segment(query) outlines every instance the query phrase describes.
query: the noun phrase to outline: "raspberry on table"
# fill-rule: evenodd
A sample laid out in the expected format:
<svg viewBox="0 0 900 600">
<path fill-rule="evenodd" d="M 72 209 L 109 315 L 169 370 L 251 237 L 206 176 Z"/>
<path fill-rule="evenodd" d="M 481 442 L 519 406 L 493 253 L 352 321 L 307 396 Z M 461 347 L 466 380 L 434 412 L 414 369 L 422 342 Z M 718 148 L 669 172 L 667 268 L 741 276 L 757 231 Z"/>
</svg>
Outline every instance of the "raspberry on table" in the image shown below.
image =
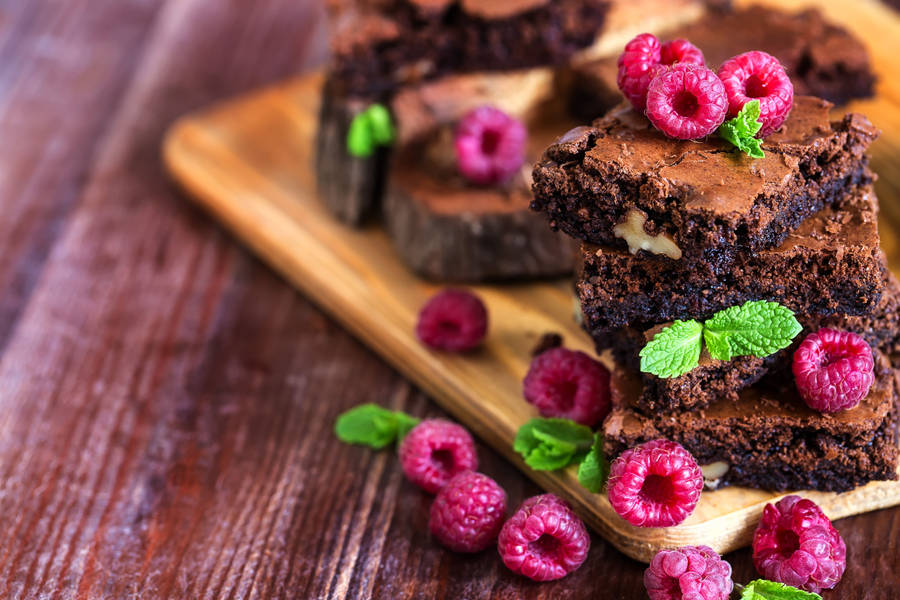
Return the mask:
<svg viewBox="0 0 900 600">
<path fill-rule="evenodd" d="M 798 392 L 809 407 L 820 412 L 831 413 L 855 407 L 868 393 L 874 382 L 874 362 L 871 348 L 862 337 L 852 332 L 823 329 L 807 336 L 794 353 L 792 368 Z"/>
<path fill-rule="evenodd" d="M 728 101 L 723 84 L 714 72 L 702 66 L 679 63 L 656 75 L 650 83 L 647 94 L 646 116 L 661 132 L 670 137 L 678 139 L 699 139 L 712 133 L 724 122 L 728 107 Z"/>
<path fill-rule="evenodd" d="M 590 538 L 584 524 L 564 501 L 552 494 L 545 494 L 527 499 L 504 525 L 498 537 L 498 550 L 504 563 L 510 570 L 536 581 L 547 581 L 561 578 L 579 568 L 586 559 L 590 546 Z"/>
<path fill-rule="evenodd" d="M 660 62 L 664 65 L 674 65 L 678 63 L 691 64 L 701 66 L 705 66 L 705 59 L 701 50 L 685 39 L 676 39 L 663 44 L 661 48 L 661 57 Z"/>
<path fill-rule="evenodd" d="M 649 33 L 644 33 L 637 36 L 627 43 L 622 54 L 618 57 L 617 85 L 624 95 L 638 112 L 643 113 L 646 106 L 646 97 L 652 74 L 653 68 L 661 62 L 661 48 L 659 40 L 653 35 Z"/>
<path fill-rule="evenodd" d="M 701 545 L 683 547 L 673 550 L 662 550 L 654 556 L 644 574 L 644 584 L 650 600 L 728 600 L 733 588 L 732 571 L 730 564 L 722 559 L 711 547 Z"/>
<path fill-rule="evenodd" d="M 756 569 L 763 577 L 815 593 L 834 587 L 842 577 L 846 564 L 846 547 L 842 538 L 828 518 L 813 501 L 794 495 L 783 497 L 775 504 L 767 504 L 753 538 L 753 559 Z"/>
<path fill-rule="evenodd" d="M 607 368 L 584 353 L 563 348 L 552 348 L 534 357 L 523 382 L 523 393 L 526 401 L 534 405 L 542 416 L 570 419 L 591 428 L 609 414 L 611 406 L 610 374 Z"/>
<path fill-rule="evenodd" d="M 608 484 L 608 496 L 613 509 L 628 522 L 638 527 L 668 527 L 681 523 L 692 513 L 699 499 L 703 484 L 703 476 L 701 470 L 693 456 L 679 444 L 668 440 L 658 439 L 640 445 L 625 451 L 611 463 Z"/>
<path fill-rule="evenodd" d="M 491 106 L 482 106 L 467 113 L 457 125 L 455 136 L 455 146 L 458 169 L 465 178 L 478 185 L 489 185 L 501 183 L 520 172 L 525 159 L 525 151 L 527 139 L 527 130 L 523 123 L 507 114 L 501 110 Z"/>
<path fill-rule="evenodd" d="M 474 442 L 470 434 L 460 425 L 441 419 L 423 420 L 407 434 L 400 445 L 399 454 L 403 471 L 408 479 L 429 493 L 436 493 L 456 475 L 464 471 L 477 469 L 478 463 Z"/>
<path fill-rule="evenodd" d="M 419 314 L 416 329 L 417 338 L 431 348 L 455 352 L 469 351 L 480 345 L 486 335 L 488 320 L 487 311 L 482 301 L 472 293 L 463 290 L 447 289 L 435 295 L 424 305 Z"/>
<path fill-rule="evenodd" d="M 718 72 L 728 97 L 728 118 L 734 118 L 747 102 L 756 99 L 760 104 L 760 114 L 759 121 L 762 126 L 756 137 L 762 139 L 778 129 L 785 121 L 793 105 L 793 86 L 784 68 L 775 57 L 763 51 L 751 51 L 736 56 L 723 63 Z"/>
<path fill-rule="evenodd" d="M 451 479 L 438 493 L 430 509 L 429 528 L 434 537 L 443 545 L 452 551 L 468 553 L 480 552 L 490 546 L 496 539 L 506 517 L 507 499 L 505 491 L 490 477 L 473 471 L 464 471 Z"/>
</svg>

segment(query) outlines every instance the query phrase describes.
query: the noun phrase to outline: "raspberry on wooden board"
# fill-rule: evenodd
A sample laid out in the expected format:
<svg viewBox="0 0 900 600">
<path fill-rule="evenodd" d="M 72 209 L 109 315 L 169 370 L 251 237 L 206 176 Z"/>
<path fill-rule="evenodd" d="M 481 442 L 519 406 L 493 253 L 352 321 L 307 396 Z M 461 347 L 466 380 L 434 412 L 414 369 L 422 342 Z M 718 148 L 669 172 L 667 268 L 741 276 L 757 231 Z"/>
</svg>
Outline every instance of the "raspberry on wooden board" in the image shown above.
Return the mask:
<svg viewBox="0 0 900 600">
<path fill-rule="evenodd" d="M 400 445 L 399 454 L 403 470 L 408 479 L 429 493 L 436 493 L 454 476 L 463 471 L 477 469 L 478 461 L 473 439 L 466 429 L 455 423 L 441 419 L 430 419 L 421 422 L 408 433 Z"/>
</svg>

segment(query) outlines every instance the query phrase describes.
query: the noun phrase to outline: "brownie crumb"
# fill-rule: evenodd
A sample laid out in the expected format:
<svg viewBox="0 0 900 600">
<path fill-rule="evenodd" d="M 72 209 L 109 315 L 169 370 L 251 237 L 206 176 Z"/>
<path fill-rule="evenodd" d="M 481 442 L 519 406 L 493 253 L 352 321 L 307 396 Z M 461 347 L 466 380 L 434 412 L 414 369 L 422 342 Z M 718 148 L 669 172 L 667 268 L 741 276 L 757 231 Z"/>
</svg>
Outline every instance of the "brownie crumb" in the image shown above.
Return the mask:
<svg viewBox="0 0 900 600">
<path fill-rule="evenodd" d="M 548 332 L 543 334 L 531 352 L 532 358 L 548 350 L 561 347 L 563 343 L 563 337 L 559 333 L 553 332 Z"/>
</svg>

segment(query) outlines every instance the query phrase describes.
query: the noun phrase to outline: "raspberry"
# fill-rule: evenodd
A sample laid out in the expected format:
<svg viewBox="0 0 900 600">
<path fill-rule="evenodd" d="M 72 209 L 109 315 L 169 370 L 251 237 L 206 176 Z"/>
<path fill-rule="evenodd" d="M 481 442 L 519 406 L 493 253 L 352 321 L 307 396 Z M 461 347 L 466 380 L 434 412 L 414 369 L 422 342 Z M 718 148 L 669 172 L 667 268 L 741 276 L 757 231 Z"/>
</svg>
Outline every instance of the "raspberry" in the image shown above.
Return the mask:
<svg viewBox="0 0 900 600">
<path fill-rule="evenodd" d="M 472 293 L 461 290 L 447 289 L 432 297 L 420 311 L 416 328 L 417 337 L 426 345 L 436 349 L 457 352 L 469 351 L 480 345 L 486 334 L 488 318 L 486 308 L 480 299 Z"/>
<path fill-rule="evenodd" d="M 513 571 L 536 581 L 547 581 L 561 578 L 579 568 L 586 558 L 590 547 L 590 538 L 583 522 L 576 516 L 565 502 L 552 494 L 544 494 L 525 500 L 516 512 L 504 525 L 498 537 L 498 550 L 505 565 Z"/>
<path fill-rule="evenodd" d="M 678 64 L 660 73 L 651 81 L 647 95 L 646 115 L 653 124 L 667 136 L 678 139 L 698 139 L 713 133 L 724 121 L 728 107 L 728 101 L 724 86 L 715 73 L 705 67 L 687 64 Z"/>
<path fill-rule="evenodd" d="M 584 353 L 563 348 L 553 348 L 534 357 L 523 382 L 523 391 L 526 401 L 534 405 L 542 416 L 566 418 L 590 427 L 594 426 L 608 414 L 611 407 L 610 374 L 607 368 Z"/>
<path fill-rule="evenodd" d="M 498 109 L 490 106 L 482 106 L 471 111 L 462 118 L 457 127 L 455 137 L 455 145 L 458 168 L 461 174 L 472 183 L 483 185 L 490 185 L 504 182 L 520 171 L 524 161 L 525 148 L 527 140 L 527 130 L 521 122 Z"/>
<path fill-rule="evenodd" d="M 686 40 L 682 39 L 675 39 L 662 45 L 661 50 L 661 64 L 666 65 L 673 65 L 677 63 L 683 63 L 701 66 L 705 66 L 705 59 L 701 50 Z"/>
<path fill-rule="evenodd" d="M 825 413 L 836 412 L 854 407 L 867 395 L 874 382 L 874 362 L 871 349 L 863 338 L 852 332 L 823 329 L 807 336 L 794 353 L 792 368 L 799 393 L 810 408 Z"/>
<path fill-rule="evenodd" d="M 703 483 L 702 473 L 693 456 L 679 444 L 659 438 L 625 451 L 611 463 L 608 485 L 608 496 L 613 509 L 632 525 L 643 527 L 665 527 L 677 525 L 686 519 L 694 509 L 699 499 Z"/>
<path fill-rule="evenodd" d="M 658 40 L 653 34 L 645 33 L 637 36 L 627 43 L 622 54 L 618 58 L 618 70 L 617 79 L 618 87 L 638 112 L 643 113 L 646 106 L 647 91 L 652 75 L 653 67 L 659 64 L 661 59 L 661 48 Z"/>
<path fill-rule="evenodd" d="M 465 471 L 452 478 L 438 493 L 430 509 L 429 530 L 441 544 L 453 551 L 470 553 L 483 551 L 495 541 L 505 519 L 507 502 L 506 493 L 494 480 L 480 473 Z"/>
<path fill-rule="evenodd" d="M 756 569 L 763 577 L 815 593 L 832 588 L 840 581 L 846 565 L 846 548 L 845 543 L 828 518 L 813 501 L 794 495 L 783 497 L 775 504 L 766 504 L 761 521 L 754 534 L 753 543 L 753 559 Z"/>
<path fill-rule="evenodd" d="M 473 439 L 464 428 L 454 423 L 440 419 L 424 420 L 411 430 L 402 441 L 399 451 L 403 471 L 409 480 L 430 493 L 436 493 L 454 476 L 463 471 L 477 469 L 478 462 Z"/>
<path fill-rule="evenodd" d="M 644 584 L 650 600 L 728 600 L 733 588 L 731 577 L 732 571 L 730 564 L 722 559 L 711 547 L 701 546 L 685 546 L 675 550 L 662 550 L 655 555 L 644 574 Z"/>
<path fill-rule="evenodd" d="M 718 75 L 724 85 L 728 99 L 728 116 L 733 119 L 748 101 L 756 99 L 760 102 L 760 121 L 762 126 L 756 137 L 762 139 L 779 128 L 788 116 L 793 104 L 793 86 L 785 70 L 775 57 L 761 51 L 750 51 L 731 58 L 720 67 Z"/>
</svg>

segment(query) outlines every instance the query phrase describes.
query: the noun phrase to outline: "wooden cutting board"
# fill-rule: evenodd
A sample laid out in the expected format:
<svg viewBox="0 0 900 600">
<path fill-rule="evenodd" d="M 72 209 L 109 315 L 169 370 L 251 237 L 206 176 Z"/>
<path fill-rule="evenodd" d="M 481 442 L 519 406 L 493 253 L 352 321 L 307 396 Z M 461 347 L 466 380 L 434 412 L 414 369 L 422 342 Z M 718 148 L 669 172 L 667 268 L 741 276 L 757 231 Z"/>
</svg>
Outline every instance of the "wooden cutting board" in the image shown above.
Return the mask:
<svg viewBox="0 0 900 600">
<path fill-rule="evenodd" d="M 748 544 L 764 505 L 782 495 L 738 487 L 703 493 L 696 511 L 681 526 L 663 529 L 632 527 L 614 513 L 604 495 L 590 493 L 578 484 L 574 469 L 552 473 L 531 471 L 511 449 L 517 427 L 537 414 L 521 397 L 521 383 L 537 340 L 548 331 L 562 334 L 568 347 L 591 352 L 591 342 L 574 321 L 574 301 L 569 281 L 478 286 L 473 289 L 486 301 L 491 318 L 489 335 L 483 348 L 473 355 L 460 356 L 431 352 L 416 341 L 413 330 L 418 309 L 439 287 L 416 278 L 401 264 L 384 232 L 377 225 L 355 231 L 332 219 L 317 200 L 312 167 L 321 74 L 311 74 L 187 116 L 173 125 L 164 143 L 164 160 L 169 171 L 192 196 L 252 250 L 437 401 L 444 408 L 509 459 L 541 486 L 566 498 L 594 529 L 627 555 L 647 562 L 659 548 L 704 543 L 723 553 Z M 826 12 L 877 41 L 872 55 L 882 79 L 878 98 L 850 107 L 865 113 L 886 133 L 873 149 L 873 161 L 882 178 L 879 184 L 883 218 L 892 221 L 900 215 L 900 158 L 900 87 L 891 79 L 900 66 L 900 20 L 880 4 L 848 1 L 826 3 Z M 833 519 L 900 504 L 900 482 L 876 482 L 845 494 L 806 492 Z M 882 238 L 889 256 L 897 255 L 896 226 L 882 227 Z M 805 4 L 788 0 L 777 3 L 791 8 Z"/>
</svg>

